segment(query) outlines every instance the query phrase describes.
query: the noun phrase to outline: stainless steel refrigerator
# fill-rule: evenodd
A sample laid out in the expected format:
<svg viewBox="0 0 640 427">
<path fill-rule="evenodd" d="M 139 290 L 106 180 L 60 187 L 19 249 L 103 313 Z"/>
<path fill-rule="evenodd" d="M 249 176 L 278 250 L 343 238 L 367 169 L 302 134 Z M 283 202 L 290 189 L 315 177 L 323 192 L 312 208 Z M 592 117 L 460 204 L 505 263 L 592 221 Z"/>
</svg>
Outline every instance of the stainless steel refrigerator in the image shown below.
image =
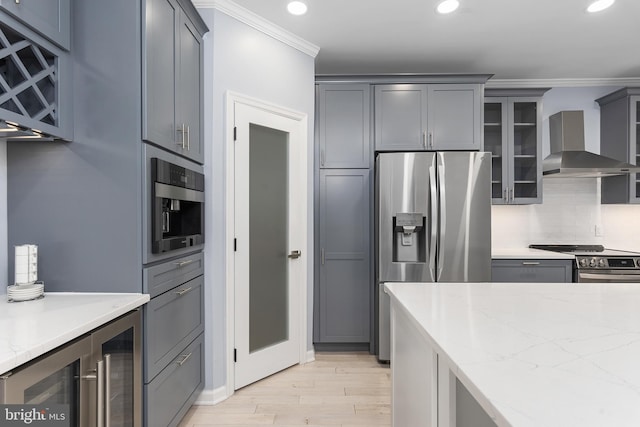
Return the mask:
<svg viewBox="0 0 640 427">
<path fill-rule="evenodd" d="M 491 153 L 481 152 L 396 152 L 376 154 L 376 224 L 378 307 L 378 359 L 389 360 L 390 348 L 389 299 L 380 286 L 386 282 L 486 282 L 491 280 Z"/>
</svg>

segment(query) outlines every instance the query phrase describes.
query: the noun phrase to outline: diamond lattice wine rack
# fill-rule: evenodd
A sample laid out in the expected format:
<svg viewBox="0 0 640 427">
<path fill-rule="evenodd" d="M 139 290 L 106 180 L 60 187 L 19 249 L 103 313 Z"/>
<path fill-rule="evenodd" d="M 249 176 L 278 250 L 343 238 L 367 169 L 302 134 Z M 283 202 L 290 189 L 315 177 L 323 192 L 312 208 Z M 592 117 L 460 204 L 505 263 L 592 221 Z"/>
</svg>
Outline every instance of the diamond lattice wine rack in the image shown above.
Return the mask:
<svg viewBox="0 0 640 427">
<path fill-rule="evenodd" d="M 60 89 L 61 55 L 55 52 L 55 46 L 48 48 L 29 39 L 2 22 L 0 26 L 0 119 L 10 123 L 16 123 L 20 128 L 33 129 L 37 132 L 21 132 L 19 138 L 38 138 L 41 134 L 46 136 L 50 135 L 66 139 L 63 120 L 61 120 Z M 18 139 L 12 135 L 7 134 L 8 139 Z"/>
</svg>

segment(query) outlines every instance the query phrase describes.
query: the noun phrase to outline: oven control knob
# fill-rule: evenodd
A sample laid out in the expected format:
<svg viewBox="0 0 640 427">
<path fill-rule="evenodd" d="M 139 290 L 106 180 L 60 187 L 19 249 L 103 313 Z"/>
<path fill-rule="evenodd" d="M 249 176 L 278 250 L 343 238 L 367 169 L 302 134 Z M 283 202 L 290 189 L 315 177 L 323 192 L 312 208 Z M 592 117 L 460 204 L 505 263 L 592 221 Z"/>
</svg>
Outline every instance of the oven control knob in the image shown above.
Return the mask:
<svg viewBox="0 0 640 427">
<path fill-rule="evenodd" d="M 588 262 L 586 258 L 581 258 L 579 261 L 580 266 L 582 267 L 586 267 L 588 266 Z M 640 264 L 640 259 L 639 262 Z"/>
<path fill-rule="evenodd" d="M 640 258 L 636 260 L 636 264 L 637 264 L 639 268 L 640 266 Z"/>
<path fill-rule="evenodd" d="M 605 266 L 606 268 L 606 262 L 604 258 L 600 258 L 599 260 L 598 258 L 598 267 L 604 268 Z"/>
<path fill-rule="evenodd" d="M 596 267 L 597 263 L 596 258 L 592 258 L 589 263 L 589 266 L 592 267 Z"/>
</svg>

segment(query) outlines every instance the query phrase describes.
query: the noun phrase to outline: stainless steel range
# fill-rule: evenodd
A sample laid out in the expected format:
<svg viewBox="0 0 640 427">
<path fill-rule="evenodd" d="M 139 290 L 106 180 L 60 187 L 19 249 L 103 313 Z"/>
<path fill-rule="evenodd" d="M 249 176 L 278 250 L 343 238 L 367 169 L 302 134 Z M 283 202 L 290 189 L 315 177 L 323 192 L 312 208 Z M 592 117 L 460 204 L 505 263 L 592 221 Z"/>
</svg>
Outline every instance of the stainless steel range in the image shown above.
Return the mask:
<svg viewBox="0 0 640 427">
<path fill-rule="evenodd" d="M 633 282 L 640 283 L 640 253 L 605 248 L 600 245 L 530 245 L 529 248 L 546 250 L 571 254 L 575 256 L 573 275 L 574 282 L 583 283 L 620 282 Z"/>
</svg>

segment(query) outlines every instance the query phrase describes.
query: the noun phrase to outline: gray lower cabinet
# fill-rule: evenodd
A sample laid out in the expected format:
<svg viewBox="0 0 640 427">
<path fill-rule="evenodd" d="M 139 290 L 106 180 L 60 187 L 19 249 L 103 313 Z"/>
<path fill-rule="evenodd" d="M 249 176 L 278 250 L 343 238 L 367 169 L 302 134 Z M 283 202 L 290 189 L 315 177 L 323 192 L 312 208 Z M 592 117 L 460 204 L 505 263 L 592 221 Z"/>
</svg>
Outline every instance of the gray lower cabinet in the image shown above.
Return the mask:
<svg viewBox="0 0 640 427">
<path fill-rule="evenodd" d="M 429 150 L 480 150 L 482 146 L 482 114 L 483 84 L 392 84 L 390 85 L 376 85 L 374 98 L 375 118 L 375 147 L 376 151 Z"/>
<path fill-rule="evenodd" d="M 144 32 L 143 95 L 143 139 L 184 156 L 200 163 L 204 162 L 203 142 L 202 138 L 203 128 L 202 116 L 203 104 L 203 36 L 208 30 L 189 0 L 146 0 L 144 4 L 145 8 Z"/>
<path fill-rule="evenodd" d="M 173 426 L 178 424 L 203 387 L 204 372 L 203 367 L 204 293 L 204 279 L 203 252 L 198 252 L 171 261 L 145 268 L 143 274 L 144 292 L 150 293 L 151 299 L 144 309 L 144 336 L 143 334 L 145 401 L 145 423 L 146 427 Z"/>
<path fill-rule="evenodd" d="M 319 236 L 320 247 L 319 272 L 319 280 L 316 290 L 314 321 L 314 342 L 316 346 L 324 344 L 364 344 L 368 348 L 371 327 L 370 314 L 372 282 L 370 271 L 371 232 L 370 227 L 370 169 L 324 169 L 320 171 Z"/>
<path fill-rule="evenodd" d="M 320 164 L 320 168 L 370 168 L 372 151 L 370 137 L 371 110 L 370 99 L 370 84 L 320 84 L 318 88 L 318 99 L 317 103 L 318 115 L 318 129 Z"/>
<path fill-rule="evenodd" d="M 71 45 L 71 0 L 0 0 L 0 8 L 18 19 L 23 23 L 65 50 L 69 50 Z"/>
<path fill-rule="evenodd" d="M 199 394 L 203 387 L 204 369 L 204 334 L 201 334 L 192 342 L 177 356 L 150 382 L 144 385 L 145 397 L 145 410 L 146 416 L 145 427 L 158 427 L 163 426 L 174 427 L 178 425 Z"/>
<path fill-rule="evenodd" d="M 558 283 L 571 283 L 573 280 L 572 274 L 573 260 L 553 260 L 531 259 L 492 259 L 492 282 L 513 282 Z"/>
<path fill-rule="evenodd" d="M 624 88 L 596 100 L 600 106 L 601 133 L 600 138 L 602 142 L 600 154 L 636 165 L 640 165 L 640 88 Z M 627 203 L 632 204 L 640 204 L 640 174 L 631 174 L 602 178 L 601 202 L 605 204 Z"/>
</svg>

